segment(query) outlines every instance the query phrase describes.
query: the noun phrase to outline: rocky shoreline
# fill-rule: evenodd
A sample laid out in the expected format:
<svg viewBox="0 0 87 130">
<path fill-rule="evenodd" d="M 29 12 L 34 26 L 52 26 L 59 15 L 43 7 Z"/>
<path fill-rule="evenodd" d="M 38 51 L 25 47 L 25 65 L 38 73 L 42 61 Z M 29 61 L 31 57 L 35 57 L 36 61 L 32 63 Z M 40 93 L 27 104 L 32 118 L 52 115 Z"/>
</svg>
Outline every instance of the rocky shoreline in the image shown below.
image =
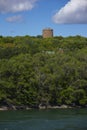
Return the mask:
<svg viewBox="0 0 87 130">
<path fill-rule="evenodd" d="M 49 106 L 51 105 L 45 106 L 46 105 L 42 106 L 39 105 L 38 107 L 34 107 L 22 106 L 12 106 L 10 107 L 6 106 L 2 106 L 0 107 L 0 111 L 13 110 L 24 110 L 37 109 L 61 109 L 74 108 L 87 108 L 87 106 L 84 107 L 80 106 L 70 106 L 66 105 L 56 106 Z"/>
</svg>

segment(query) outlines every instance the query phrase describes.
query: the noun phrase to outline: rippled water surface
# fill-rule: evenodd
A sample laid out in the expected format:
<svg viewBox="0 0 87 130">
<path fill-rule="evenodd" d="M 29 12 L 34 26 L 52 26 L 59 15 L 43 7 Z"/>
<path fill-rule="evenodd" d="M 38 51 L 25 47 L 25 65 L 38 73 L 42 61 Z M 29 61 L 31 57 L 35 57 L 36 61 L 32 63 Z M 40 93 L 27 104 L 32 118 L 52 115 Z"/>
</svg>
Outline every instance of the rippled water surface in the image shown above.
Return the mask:
<svg viewBox="0 0 87 130">
<path fill-rule="evenodd" d="M 0 111 L 0 130 L 87 130 L 87 109 L 55 109 L 57 110 L 53 109 L 55 110 L 36 110 L 20 111 Z"/>
</svg>

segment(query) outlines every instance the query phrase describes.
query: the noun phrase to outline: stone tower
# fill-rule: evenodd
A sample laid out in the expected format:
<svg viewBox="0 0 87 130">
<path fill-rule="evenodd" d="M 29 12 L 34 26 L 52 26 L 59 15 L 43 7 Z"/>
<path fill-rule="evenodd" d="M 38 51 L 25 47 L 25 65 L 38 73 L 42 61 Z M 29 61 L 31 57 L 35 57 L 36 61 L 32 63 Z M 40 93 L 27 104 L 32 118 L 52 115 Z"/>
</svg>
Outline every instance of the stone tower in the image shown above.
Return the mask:
<svg viewBox="0 0 87 130">
<path fill-rule="evenodd" d="M 49 38 L 53 37 L 53 29 L 49 28 L 45 28 L 47 29 L 43 29 L 42 35 L 43 33 L 43 38 Z"/>
</svg>

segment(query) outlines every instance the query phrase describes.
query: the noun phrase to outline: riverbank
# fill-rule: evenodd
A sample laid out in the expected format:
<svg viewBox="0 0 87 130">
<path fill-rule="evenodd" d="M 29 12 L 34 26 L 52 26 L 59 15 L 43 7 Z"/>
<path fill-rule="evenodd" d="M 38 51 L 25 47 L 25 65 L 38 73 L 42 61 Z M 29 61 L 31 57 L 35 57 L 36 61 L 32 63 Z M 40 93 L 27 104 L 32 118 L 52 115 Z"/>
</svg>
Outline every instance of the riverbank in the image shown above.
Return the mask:
<svg viewBox="0 0 87 130">
<path fill-rule="evenodd" d="M 0 111 L 14 110 L 24 110 L 37 109 L 61 109 L 74 108 L 87 108 L 87 106 L 82 107 L 84 106 L 72 106 L 66 105 L 56 106 L 52 106 L 48 105 L 50 106 L 40 106 L 36 108 L 37 107 L 31 107 L 31 108 L 27 106 L 12 106 L 10 107 L 6 106 L 2 106 L 0 107 Z"/>
</svg>

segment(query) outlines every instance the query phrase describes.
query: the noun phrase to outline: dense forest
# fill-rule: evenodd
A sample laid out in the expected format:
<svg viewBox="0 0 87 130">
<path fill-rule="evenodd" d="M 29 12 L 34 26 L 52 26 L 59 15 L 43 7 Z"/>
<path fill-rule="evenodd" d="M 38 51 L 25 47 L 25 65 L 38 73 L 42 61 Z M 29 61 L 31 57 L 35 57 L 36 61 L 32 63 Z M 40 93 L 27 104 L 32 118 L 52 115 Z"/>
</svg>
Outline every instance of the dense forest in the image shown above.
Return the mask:
<svg viewBox="0 0 87 130">
<path fill-rule="evenodd" d="M 27 106 L 33 108 L 37 108 L 41 104 L 43 105 L 60 106 L 63 104 L 71 106 L 80 106 L 84 107 L 87 106 L 87 38 L 77 35 L 79 36 L 70 36 L 68 37 L 56 36 L 52 38 L 43 38 L 40 36 L 36 36 L 36 37 L 25 35 L 27 36 L 17 36 L 13 37 L 7 36 L 9 37 L 0 36 L 0 106 L 8 105 L 10 106 L 14 105 L 15 106 Z"/>
</svg>

